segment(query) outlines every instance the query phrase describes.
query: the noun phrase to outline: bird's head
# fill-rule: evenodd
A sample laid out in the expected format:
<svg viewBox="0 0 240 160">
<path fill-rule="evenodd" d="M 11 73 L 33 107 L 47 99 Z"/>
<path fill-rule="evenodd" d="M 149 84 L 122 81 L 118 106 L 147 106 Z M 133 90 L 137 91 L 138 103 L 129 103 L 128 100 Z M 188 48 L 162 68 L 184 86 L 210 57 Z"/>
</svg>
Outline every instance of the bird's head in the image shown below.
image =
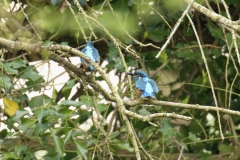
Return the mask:
<svg viewBox="0 0 240 160">
<path fill-rule="evenodd" d="M 86 46 L 93 46 L 93 42 L 92 41 L 88 41 L 87 43 L 86 41 Z"/>
<path fill-rule="evenodd" d="M 143 78 L 145 77 L 149 77 L 148 76 L 145 72 L 141 70 L 137 70 L 135 73 L 136 75 L 140 75 L 138 76 Z"/>
<path fill-rule="evenodd" d="M 144 72 L 140 70 L 137 70 L 135 73 L 127 72 L 128 75 L 133 76 L 136 78 L 138 77 L 139 78 L 140 77 L 145 78 L 143 77 L 148 77 L 148 75 Z"/>
</svg>

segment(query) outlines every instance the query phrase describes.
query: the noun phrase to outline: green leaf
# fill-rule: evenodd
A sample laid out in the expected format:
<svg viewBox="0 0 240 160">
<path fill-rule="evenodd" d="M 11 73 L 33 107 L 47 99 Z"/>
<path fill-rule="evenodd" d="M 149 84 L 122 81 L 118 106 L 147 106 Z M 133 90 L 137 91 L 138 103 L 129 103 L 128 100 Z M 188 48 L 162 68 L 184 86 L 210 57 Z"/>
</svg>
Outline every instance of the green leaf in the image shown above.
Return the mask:
<svg viewBox="0 0 240 160">
<path fill-rule="evenodd" d="M 144 36 L 142 37 L 147 38 L 148 36 L 148 31 L 147 29 L 144 33 Z"/>
<path fill-rule="evenodd" d="M 68 140 L 72 137 L 73 130 L 69 130 L 66 134 L 64 140 L 64 146 L 66 144 Z"/>
<path fill-rule="evenodd" d="M 50 13 L 51 13 L 52 9 L 50 6 L 45 6 L 44 9 L 45 12 Z"/>
<path fill-rule="evenodd" d="M 119 72 L 125 71 L 123 70 L 125 69 L 121 58 L 119 57 L 115 57 L 114 61 L 115 63 L 114 68 L 119 70 Z"/>
<path fill-rule="evenodd" d="M 106 110 L 109 106 L 109 104 L 105 104 L 102 103 L 98 104 L 97 104 L 99 112 L 102 113 L 103 111 L 107 111 Z"/>
<path fill-rule="evenodd" d="M 86 147 L 89 147 L 97 141 L 95 139 L 91 139 L 87 141 Z"/>
<path fill-rule="evenodd" d="M 144 108 L 140 108 L 142 109 L 138 110 L 138 113 L 143 116 L 147 116 L 150 115 L 150 112 Z"/>
<path fill-rule="evenodd" d="M 66 100 L 62 101 L 59 105 L 69 106 L 73 106 L 78 107 L 84 104 L 83 102 L 74 101 L 70 100 Z"/>
<path fill-rule="evenodd" d="M 7 119 L 7 125 L 8 129 L 12 129 L 14 125 L 15 121 L 11 118 Z"/>
<path fill-rule="evenodd" d="M 205 85 L 207 81 L 207 72 L 206 74 L 205 70 L 202 69 L 202 73 L 203 79 L 202 85 Z"/>
<path fill-rule="evenodd" d="M 107 56 L 111 59 L 112 59 L 119 55 L 118 51 L 115 45 L 114 46 L 114 42 L 113 44 L 112 42 L 108 44 L 108 48 L 109 52 L 108 51 Z"/>
<path fill-rule="evenodd" d="M 44 79 L 42 78 L 37 79 L 36 81 L 28 80 L 25 84 L 29 87 L 27 88 L 31 88 L 32 87 L 34 91 L 40 91 L 42 88 L 41 84 L 39 84 L 44 82 Z"/>
<path fill-rule="evenodd" d="M 162 124 L 160 129 L 157 130 L 161 132 L 164 134 L 164 135 L 169 137 L 176 136 L 178 134 L 179 134 L 172 126 L 170 122 L 168 121 L 170 120 L 165 120 L 167 119 L 163 120 L 163 124 Z"/>
<path fill-rule="evenodd" d="M 133 147 L 128 144 L 130 143 L 123 143 L 119 140 L 117 139 L 113 139 L 112 142 L 116 143 L 117 146 L 122 149 L 126 150 L 130 152 L 133 152 L 134 151 Z"/>
<path fill-rule="evenodd" d="M 20 74 L 20 78 L 28 79 L 34 81 L 35 81 L 42 77 L 42 76 L 37 73 L 37 72 L 29 70 L 31 71 L 28 71 L 24 70 L 26 71 L 21 75 Z"/>
<path fill-rule="evenodd" d="M 151 126 L 147 126 L 149 127 L 145 127 L 143 130 L 144 135 L 146 135 L 146 137 L 150 138 L 154 133 L 156 130 L 156 128 Z"/>
<path fill-rule="evenodd" d="M 4 129 L 0 131 L 0 139 L 4 139 L 7 135 L 8 132 L 7 129 Z"/>
<path fill-rule="evenodd" d="M 25 115 L 29 113 L 27 110 L 22 109 L 18 109 L 13 117 L 13 118 L 14 121 L 18 121 Z"/>
<path fill-rule="evenodd" d="M 136 0 L 129 0 L 128 3 L 129 6 L 133 6 L 131 5 L 136 4 Z"/>
<path fill-rule="evenodd" d="M 91 96 L 87 96 L 83 95 L 81 96 L 80 97 L 80 98 L 87 107 L 88 108 L 92 106 L 94 102 L 93 101 L 93 97 Z"/>
<path fill-rule="evenodd" d="M 188 104 L 189 100 L 189 96 L 186 97 L 182 100 L 179 102 L 186 104 Z"/>
<path fill-rule="evenodd" d="M 119 148 L 127 150 L 127 151 L 132 152 L 134 151 L 134 148 L 133 147 L 128 144 L 130 143 L 118 143 L 116 144 L 120 147 Z"/>
<path fill-rule="evenodd" d="M 61 42 L 60 44 L 65 46 L 69 46 L 68 42 Z"/>
<path fill-rule="evenodd" d="M 44 133 L 43 132 L 49 129 L 49 127 L 53 124 L 48 123 L 50 122 L 45 121 L 41 123 L 39 121 L 37 124 L 37 128 L 40 133 Z"/>
<path fill-rule="evenodd" d="M 200 124 L 195 121 L 192 121 L 189 126 L 189 130 L 192 132 L 190 133 L 197 134 L 199 133 L 202 132 L 202 130 L 200 126 L 198 125 Z"/>
<path fill-rule="evenodd" d="M 160 54 L 160 60 L 161 58 L 162 62 L 166 62 L 168 59 L 167 53 L 166 52 L 162 52 L 161 56 Z"/>
<path fill-rule="evenodd" d="M 61 108 L 63 109 L 59 109 L 58 112 L 60 114 L 64 115 L 65 118 L 65 115 L 69 114 L 74 113 L 75 113 L 72 109 L 66 108 Z M 74 115 L 75 114 L 73 114 L 73 115 Z M 68 115 L 68 116 L 69 116 L 70 115 Z"/>
<path fill-rule="evenodd" d="M 184 10 L 186 8 L 186 4 L 184 3 L 183 2 L 183 1 L 168 0 L 163 2 L 166 2 L 164 3 L 164 7 L 165 7 L 170 11 L 174 11 L 175 12 Z"/>
<path fill-rule="evenodd" d="M 12 85 L 11 81 L 9 77 L 0 75 L 0 87 L 3 87 L 10 88 Z"/>
<path fill-rule="evenodd" d="M 196 141 L 197 140 L 197 136 L 194 134 L 190 132 L 189 131 L 189 135 L 188 138 L 193 141 Z"/>
<path fill-rule="evenodd" d="M 51 53 L 48 49 L 44 49 L 41 54 L 41 59 L 44 60 L 48 60 L 50 55 L 51 55 Z"/>
<path fill-rule="evenodd" d="M 14 148 L 14 150 L 18 157 L 20 157 L 22 153 L 22 152 L 27 150 L 27 146 L 21 144 L 17 144 Z"/>
<path fill-rule="evenodd" d="M 91 111 L 84 110 L 80 110 L 79 113 L 80 113 L 79 116 L 79 123 L 81 124 L 87 120 L 91 115 Z"/>
<path fill-rule="evenodd" d="M 42 123 L 42 119 L 46 116 L 49 115 L 48 110 L 45 108 L 37 108 L 35 111 L 36 117 L 37 115 L 38 123 Z"/>
<path fill-rule="evenodd" d="M 34 108 L 39 107 L 49 102 L 50 102 L 51 99 L 46 95 L 38 95 L 40 96 L 36 96 L 32 98 L 29 102 L 29 106 L 30 108 Z"/>
<path fill-rule="evenodd" d="M 44 43 L 44 46 L 49 46 L 54 44 L 54 41 L 50 41 L 46 40 Z"/>
<path fill-rule="evenodd" d="M 85 160 L 87 160 L 87 155 L 88 151 L 86 147 L 80 142 L 74 141 L 75 142 L 78 155 L 82 155 L 83 156 Z"/>
<path fill-rule="evenodd" d="M 148 30 L 148 38 L 155 42 L 159 42 L 163 40 L 166 35 L 167 37 L 168 33 L 167 31 L 166 33 L 166 30 L 159 28 L 152 30 Z"/>
<path fill-rule="evenodd" d="M 221 153 L 221 154 L 225 154 L 230 153 L 234 151 L 234 146 L 224 144 L 220 144 L 218 147 L 218 148 Z"/>
<path fill-rule="evenodd" d="M 7 74 L 18 74 L 18 70 L 13 69 L 10 65 L 10 63 L 4 63 L 3 65 L 4 69 Z"/>
<path fill-rule="evenodd" d="M 221 30 L 217 29 L 214 27 L 213 26 L 211 23 L 207 23 L 206 25 L 208 28 L 208 29 L 213 37 L 217 38 L 222 39 L 223 36 L 224 38 L 223 32 Z"/>
<path fill-rule="evenodd" d="M 69 96 L 73 87 L 75 84 L 75 80 L 72 79 L 70 80 L 65 84 L 67 85 L 63 88 L 62 92 L 66 100 L 67 99 L 68 99 Z"/>
<path fill-rule="evenodd" d="M 18 159 L 17 155 L 13 152 L 8 152 L 3 154 L 3 158 L 0 160 L 7 160 L 14 159 Z"/>
<path fill-rule="evenodd" d="M 63 147 L 64 149 L 63 144 L 64 144 L 62 139 L 58 137 L 55 135 L 53 134 L 55 133 L 52 133 L 53 143 L 54 141 L 55 150 L 57 153 L 63 157 L 64 153 Z"/>
<path fill-rule="evenodd" d="M 55 101 L 58 95 L 58 92 L 55 87 L 53 87 L 52 98 L 54 101 Z"/>
<path fill-rule="evenodd" d="M 16 58 L 11 62 L 11 66 L 14 68 L 17 68 L 26 67 L 26 61 L 25 61 L 20 58 Z"/>
<path fill-rule="evenodd" d="M 25 132 L 29 129 L 34 128 L 36 127 L 35 123 L 37 122 L 37 119 L 31 118 L 23 118 L 20 125 L 17 127 L 24 132 Z"/>
<path fill-rule="evenodd" d="M 49 108 L 48 111 L 48 115 L 46 119 L 50 122 L 53 123 L 57 122 L 59 118 L 59 114 L 56 110 L 55 108 Z"/>
<path fill-rule="evenodd" d="M 116 132 L 112 132 L 109 136 L 109 137 L 107 138 L 112 139 L 118 136 L 120 133 L 119 131 L 114 131 Z"/>
</svg>

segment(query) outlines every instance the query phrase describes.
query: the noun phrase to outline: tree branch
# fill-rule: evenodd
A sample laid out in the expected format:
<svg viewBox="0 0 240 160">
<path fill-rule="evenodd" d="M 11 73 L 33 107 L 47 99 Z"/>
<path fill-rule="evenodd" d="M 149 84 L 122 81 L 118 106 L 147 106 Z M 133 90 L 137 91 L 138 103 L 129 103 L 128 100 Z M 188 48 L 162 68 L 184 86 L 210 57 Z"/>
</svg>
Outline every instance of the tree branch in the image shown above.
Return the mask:
<svg viewBox="0 0 240 160">
<path fill-rule="evenodd" d="M 222 108 L 218 108 L 211 106 L 207 106 L 196 104 L 186 104 L 182 103 L 168 102 L 164 101 L 150 100 L 151 101 L 147 101 L 147 104 L 150 105 L 159 105 L 173 107 L 177 107 L 191 109 L 195 109 L 209 111 L 218 111 L 223 113 L 228 114 L 239 116 L 240 116 L 240 112 L 239 111 L 235 111 L 228 109 Z M 124 101 L 128 106 L 133 107 L 139 105 L 141 105 L 146 104 L 146 101 L 134 101 L 130 102 L 128 101 Z"/>
<path fill-rule="evenodd" d="M 218 22 L 222 24 L 227 26 L 228 27 L 233 29 L 238 32 L 240 32 L 240 25 L 236 22 L 230 20 L 214 12 L 199 4 L 195 2 L 193 2 L 191 6 L 192 8 L 201 13 L 212 19 L 213 21 Z M 191 3 L 191 0 L 184 0 L 184 3 L 189 4 Z"/>
</svg>

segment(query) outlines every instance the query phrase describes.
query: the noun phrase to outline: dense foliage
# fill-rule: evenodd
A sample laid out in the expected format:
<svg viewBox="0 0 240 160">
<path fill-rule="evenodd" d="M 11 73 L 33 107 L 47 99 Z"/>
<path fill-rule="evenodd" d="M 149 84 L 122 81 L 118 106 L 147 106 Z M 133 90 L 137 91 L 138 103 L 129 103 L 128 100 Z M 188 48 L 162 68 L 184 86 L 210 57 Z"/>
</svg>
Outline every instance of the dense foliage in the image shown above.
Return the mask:
<svg viewBox="0 0 240 160">
<path fill-rule="evenodd" d="M 1 120 L 1 125 L 7 125 L 0 130 L 1 144 L 0 153 L 4 159 L 37 159 L 38 150 L 47 151 L 43 158 L 48 159 L 136 159 L 137 153 L 134 143 L 135 138 L 142 159 L 175 159 L 179 158 L 184 159 L 240 159 L 239 148 L 239 126 L 240 116 L 208 110 L 208 105 L 235 111 L 239 111 L 240 97 L 238 92 L 240 83 L 239 72 L 240 59 L 239 52 L 240 40 L 239 31 L 235 30 L 228 25 L 217 22 L 212 18 L 191 8 L 181 22 L 178 28 L 174 27 L 188 6 L 188 0 L 114 0 L 110 1 L 98 0 L 76 0 L 72 1 L 58 0 L 2 0 L 0 4 L 1 8 L 0 12 L 1 20 L 0 24 L 1 70 L 0 81 L 1 97 L 4 101 Z M 97 74 L 86 74 L 70 65 L 69 57 L 76 56 L 75 52 L 58 49 L 54 50 L 48 49 L 52 46 L 57 45 L 81 49 L 89 39 L 93 41 L 100 54 L 103 71 L 109 75 L 111 82 L 117 90 L 117 96 L 103 73 Z M 162 101 L 174 102 L 171 106 L 159 105 L 155 102 L 147 102 L 143 100 L 135 103 L 132 92 L 134 82 L 125 73 L 130 70 L 135 70 L 140 68 L 148 72 L 151 78 L 156 80 L 161 91 L 157 95 L 157 100 Z M 195 0 L 201 5 L 228 19 L 240 28 L 239 18 L 240 0 L 207 0 L 203 1 Z M 41 65 L 56 61 L 59 68 L 64 68 L 69 78 L 62 79 L 62 88 L 58 89 L 55 79 L 39 73 L 39 64 L 31 63 L 40 60 Z M 144 121 L 135 115 L 129 116 L 122 109 L 121 103 L 129 110 L 142 116 L 146 116 L 157 113 L 172 113 L 192 117 L 191 121 L 174 118 L 160 118 Z M 156 56 L 174 29 L 176 30 L 167 46 L 157 59 Z M 195 104 L 195 109 L 181 108 L 180 104 Z M 198 105 L 207 106 L 205 110 L 198 109 Z M 51 95 L 45 94 L 50 87 Z M 29 45 L 28 49 L 24 48 L 24 44 Z M 54 72 L 59 69 L 54 68 Z"/>
</svg>

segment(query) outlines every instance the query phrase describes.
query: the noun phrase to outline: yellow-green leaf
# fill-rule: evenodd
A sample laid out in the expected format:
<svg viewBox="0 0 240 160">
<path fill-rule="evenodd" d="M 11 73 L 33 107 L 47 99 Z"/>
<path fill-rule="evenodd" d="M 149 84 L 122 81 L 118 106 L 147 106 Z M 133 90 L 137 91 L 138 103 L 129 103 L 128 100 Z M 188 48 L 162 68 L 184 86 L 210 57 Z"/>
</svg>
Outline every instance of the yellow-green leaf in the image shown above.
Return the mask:
<svg viewBox="0 0 240 160">
<path fill-rule="evenodd" d="M 145 31 L 144 34 L 144 38 L 147 38 L 148 36 L 148 31 Z"/>
<path fill-rule="evenodd" d="M 168 56 L 167 56 L 166 52 L 162 52 L 161 56 L 160 54 L 160 59 L 164 62 L 166 62 L 168 60 Z"/>
<path fill-rule="evenodd" d="M 203 82 L 202 86 L 203 85 L 205 85 L 207 81 L 207 73 L 203 70 L 202 69 Z"/>
<path fill-rule="evenodd" d="M 6 112 L 9 116 L 13 116 L 19 108 L 18 104 L 15 102 L 7 98 L 3 98 L 4 108 L 5 114 Z"/>
</svg>

